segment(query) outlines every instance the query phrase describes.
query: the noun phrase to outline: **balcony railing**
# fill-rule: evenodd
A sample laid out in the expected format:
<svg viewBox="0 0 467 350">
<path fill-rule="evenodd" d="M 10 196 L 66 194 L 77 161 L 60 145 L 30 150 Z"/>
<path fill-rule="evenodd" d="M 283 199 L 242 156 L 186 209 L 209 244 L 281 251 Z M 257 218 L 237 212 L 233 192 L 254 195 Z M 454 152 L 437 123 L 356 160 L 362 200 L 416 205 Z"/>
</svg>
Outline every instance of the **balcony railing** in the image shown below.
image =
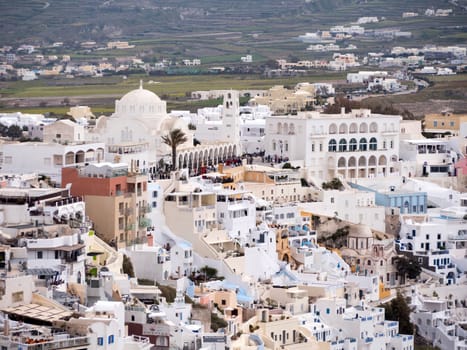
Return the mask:
<svg viewBox="0 0 467 350">
<path fill-rule="evenodd" d="M 14 348 L 28 350 L 50 350 L 72 348 L 86 346 L 90 344 L 89 337 L 79 337 L 66 339 L 62 340 L 48 341 L 45 338 L 42 342 L 31 344 L 27 343 L 30 339 L 37 342 L 41 341 L 41 339 L 29 338 L 25 336 L 21 338 L 24 338 L 25 343 L 21 342 L 13 341 L 10 337 L 4 336 L 0 336 L 0 343 L 7 343 L 11 344 L 9 348 Z"/>
</svg>

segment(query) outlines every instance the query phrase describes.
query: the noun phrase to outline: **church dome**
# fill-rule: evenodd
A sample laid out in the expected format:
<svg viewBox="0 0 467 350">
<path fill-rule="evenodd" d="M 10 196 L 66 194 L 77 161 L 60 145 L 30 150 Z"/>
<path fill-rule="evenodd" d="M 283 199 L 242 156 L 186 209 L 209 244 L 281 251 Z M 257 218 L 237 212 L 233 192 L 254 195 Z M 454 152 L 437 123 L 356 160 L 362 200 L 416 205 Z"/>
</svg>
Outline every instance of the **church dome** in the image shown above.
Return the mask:
<svg viewBox="0 0 467 350">
<path fill-rule="evenodd" d="M 361 224 L 351 225 L 350 227 L 348 236 L 350 237 L 365 238 L 373 238 L 373 234 L 370 228 L 366 225 Z"/>
<path fill-rule="evenodd" d="M 125 95 L 119 100 L 116 101 L 115 111 L 118 116 L 131 117 L 139 117 L 158 116 L 166 114 L 166 102 L 161 100 L 156 94 L 143 88 L 141 83 L 140 88 L 131 91 Z"/>
</svg>

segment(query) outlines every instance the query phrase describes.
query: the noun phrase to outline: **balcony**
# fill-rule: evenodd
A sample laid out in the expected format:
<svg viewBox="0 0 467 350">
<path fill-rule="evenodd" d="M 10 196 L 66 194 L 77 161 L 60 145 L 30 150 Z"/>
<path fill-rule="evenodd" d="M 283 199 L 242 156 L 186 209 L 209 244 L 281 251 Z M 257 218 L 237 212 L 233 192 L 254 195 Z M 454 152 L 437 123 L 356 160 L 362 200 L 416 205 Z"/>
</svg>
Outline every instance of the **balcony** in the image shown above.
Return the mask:
<svg viewBox="0 0 467 350">
<path fill-rule="evenodd" d="M 81 347 L 87 347 L 90 343 L 90 339 L 87 337 L 80 337 L 72 338 L 61 340 L 49 340 L 45 337 L 42 338 L 37 336 L 21 336 L 21 339 L 16 340 L 14 337 L 0 336 L 0 344 L 10 344 L 10 348 L 14 348 L 28 350 L 48 350 L 63 349 Z"/>
<path fill-rule="evenodd" d="M 151 226 L 151 220 L 144 217 L 140 217 L 139 222 L 139 227 L 141 228 L 145 228 Z"/>
</svg>

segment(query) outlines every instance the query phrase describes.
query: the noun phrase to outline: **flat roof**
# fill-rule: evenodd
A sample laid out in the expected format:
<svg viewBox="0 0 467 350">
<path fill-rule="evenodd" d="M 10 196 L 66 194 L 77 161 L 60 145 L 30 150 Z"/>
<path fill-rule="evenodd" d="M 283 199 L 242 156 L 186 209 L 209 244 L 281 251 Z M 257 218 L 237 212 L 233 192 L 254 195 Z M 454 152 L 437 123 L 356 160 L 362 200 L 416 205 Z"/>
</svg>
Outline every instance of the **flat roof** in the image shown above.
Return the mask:
<svg viewBox="0 0 467 350">
<path fill-rule="evenodd" d="M 450 141 L 445 140 L 433 139 L 414 139 L 412 140 L 406 140 L 404 141 L 408 143 L 419 144 L 446 144 Z"/>
<path fill-rule="evenodd" d="M 7 308 L 2 310 L 4 312 L 10 314 L 16 315 L 21 317 L 37 319 L 38 320 L 51 323 L 55 321 L 70 317 L 73 315 L 73 311 L 68 311 L 58 308 L 47 306 L 42 306 L 38 304 L 31 303 L 31 304 Z"/>
</svg>

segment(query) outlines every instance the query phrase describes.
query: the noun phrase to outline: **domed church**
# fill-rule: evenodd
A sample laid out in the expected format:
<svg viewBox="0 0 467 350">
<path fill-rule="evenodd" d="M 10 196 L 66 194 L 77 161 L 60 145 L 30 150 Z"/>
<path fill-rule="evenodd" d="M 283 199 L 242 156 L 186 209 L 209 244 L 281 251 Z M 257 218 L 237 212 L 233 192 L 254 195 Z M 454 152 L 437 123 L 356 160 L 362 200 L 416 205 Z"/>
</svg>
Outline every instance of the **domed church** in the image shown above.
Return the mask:
<svg viewBox="0 0 467 350">
<path fill-rule="evenodd" d="M 109 117 L 103 116 L 99 117 L 94 128 L 87 135 L 88 141 L 97 142 L 104 142 L 106 146 L 106 160 L 115 163 L 127 163 L 132 171 L 155 173 L 160 159 L 169 161 L 171 152 L 170 148 L 162 142 L 162 136 L 167 135 L 172 129 L 182 129 L 188 140 L 177 148 L 177 168 L 189 168 L 192 172 L 196 173 L 202 165 L 214 164 L 237 154 L 238 143 L 227 143 L 222 140 L 215 144 L 204 144 L 193 147 L 193 131 L 189 130 L 187 124 L 180 118 L 167 115 L 166 102 L 162 100 L 154 93 L 143 88 L 141 81 L 139 88 L 129 92 L 120 99 L 115 101 L 115 112 Z"/>
</svg>

